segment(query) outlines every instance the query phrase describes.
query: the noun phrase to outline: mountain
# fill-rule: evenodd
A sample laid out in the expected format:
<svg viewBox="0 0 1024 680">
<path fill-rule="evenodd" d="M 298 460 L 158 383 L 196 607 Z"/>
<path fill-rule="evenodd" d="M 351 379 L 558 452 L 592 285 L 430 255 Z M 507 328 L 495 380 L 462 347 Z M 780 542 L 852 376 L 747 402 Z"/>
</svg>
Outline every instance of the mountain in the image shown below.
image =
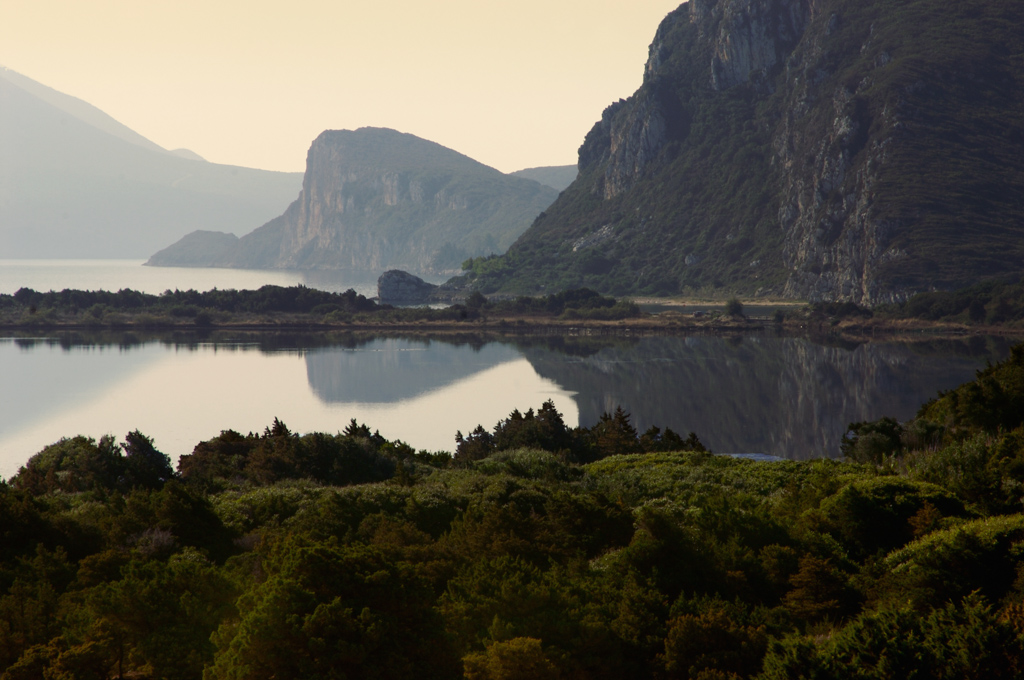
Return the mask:
<svg viewBox="0 0 1024 680">
<path fill-rule="evenodd" d="M 160 266 L 189 264 L 253 268 L 385 270 L 394 268 L 417 272 L 457 271 L 465 258 L 504 251 L 557 196 L 556 190 L 531 180 L 509 176 L 438 144 L 407 134 L 379 127 L 354 130 L 325 131 L 311 144 L 301 193 L 282 215 L 239 239 L 235 245 L 212 259 L 204 251 L 208 245 L 219 248 L 227 243 L 227 238 L 216 242 L 210 233 L 193 233 L 153 256 L 147 264 Z M 194 258 L 196 253 L 203 253 L 201 262 Z"/>
<path fill-rule="evenodd" d="M 559 191 L 566 189 L 578 177 L 578 168 L 574 165 L 567 166 L 552 166 L 529 168 L 509 173 L 512 176 L 529 179 L 551 187 Z"/>
<path fill-rule="evenodd" d="M 248 230 L 276 214 L 293 199 L 301 186 L 301 174 L 272 172 L 208 163 L 184 148 L 170 152 L 133 131 L 86 102 L 61 93 L 0 66 L 0 258 L 142 258 L 196 228 L 230 231 Z"/>
<path fill-rule="evenodd" d="M 579 177 L 501 258 L 478 261 L 460 284 L 484 291 L 532 292 L 584 285 L 615 294 L 741 293 L 876 304 L 904 299 L 918 291 L 961 287 L 990 276 L 1024 274 L 1024 2 L 1006 0 L 690 0 L 668 15 L 656 32 L 639 90 L 607 108 L 579 147 Z"/>
</svg>

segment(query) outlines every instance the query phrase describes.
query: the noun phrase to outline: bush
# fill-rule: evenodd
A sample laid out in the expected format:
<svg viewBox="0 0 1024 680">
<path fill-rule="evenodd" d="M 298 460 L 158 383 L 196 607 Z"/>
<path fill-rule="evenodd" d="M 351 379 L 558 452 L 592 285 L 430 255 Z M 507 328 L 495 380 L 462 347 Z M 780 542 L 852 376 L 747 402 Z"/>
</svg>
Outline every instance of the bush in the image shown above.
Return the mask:
<svg viewBox="0 0 1024 680">
<path fill-rule="evenodd" d="M 733 297 L 728 300 L 725 305 L 725 314 L 729 316 L 738 317 L 743 317 L 743 303 L 737 298 Z"/>
<path fill-rule="evenodd" d="M 841 451 L 844 456 L 856 462 L 879 464 L 883 462 L 886 457 L 901 451 L 902 443 L 903 428 L 898 421 L 889 417 L 884 417 L 876 421 L 850 423 L 841 443 Z"/>
</svg>

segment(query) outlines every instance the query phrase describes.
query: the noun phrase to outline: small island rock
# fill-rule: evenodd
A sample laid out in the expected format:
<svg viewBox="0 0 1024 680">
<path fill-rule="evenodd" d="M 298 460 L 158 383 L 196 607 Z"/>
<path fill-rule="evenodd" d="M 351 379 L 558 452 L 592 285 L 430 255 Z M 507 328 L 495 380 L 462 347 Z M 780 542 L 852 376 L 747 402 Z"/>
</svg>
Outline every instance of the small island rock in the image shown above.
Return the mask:
<svg viewBox="0 0 1024 680">
<path fill-rule="evenodd" d="M 397 304 L 402 305 L 425 303 L 438 286 L 427 282 L 417 276 L 401 270 L 390 270 L 383 273 L 378 280 L 378 298 L 381 304 Z"/>
</svg>

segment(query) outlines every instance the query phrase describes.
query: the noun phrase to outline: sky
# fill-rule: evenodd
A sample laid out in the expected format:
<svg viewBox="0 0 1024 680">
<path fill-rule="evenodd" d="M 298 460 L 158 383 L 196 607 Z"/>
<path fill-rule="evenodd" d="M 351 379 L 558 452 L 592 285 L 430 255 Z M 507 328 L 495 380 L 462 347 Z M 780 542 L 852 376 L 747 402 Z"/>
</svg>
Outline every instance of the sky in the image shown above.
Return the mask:
<svg viewBox="0 0 1024 680">
<path fill-rule="evenodd" d="M 142 135 L 168 149 L 187 148 L 214 162 L 279 171 L 303 171 L 310 142 L 323 130 L 372 126 L 392 128 L 438 142 L 507 173 L 527 167 L 576 164 L 578 147 L 607 104 L 632 94 L 642 81 L 643 66 L 658 24 L 681 0 L 297 0 L 270 2 L 255 0 L 0 0 L 0 64 L 57 90 L 89 102 Z"/>
</svg>

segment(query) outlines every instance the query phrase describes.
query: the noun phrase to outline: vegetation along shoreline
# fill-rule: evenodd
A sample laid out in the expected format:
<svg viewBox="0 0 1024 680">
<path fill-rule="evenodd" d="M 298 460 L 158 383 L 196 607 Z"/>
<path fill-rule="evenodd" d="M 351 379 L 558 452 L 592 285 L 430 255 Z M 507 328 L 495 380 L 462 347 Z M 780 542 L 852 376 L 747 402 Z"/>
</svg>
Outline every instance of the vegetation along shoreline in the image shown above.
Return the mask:
<svg viewBox="0 0 1024 680">
<path fill-rule="evenodd" d="M 687 313 L 670 306 L 657 313 L 645 312 L 635 302 L 603 296 L 589 289 L 576 289 L 545 296 L 490 299 L 476 292 L 445 308 L 384 306 L 352 290 L 337 294 L 298 286 L 265 286 L 257 290 L 168 291 L 158 296 L 125 289 L 117 292 L 68 290 L 42 293 L 24 287 L 12 295 L 0 295 L 0 329 L 7 331 L 80 331 L 103 329 L 170 331 L 189 329 L 227 329 L 243 331 L 317 331 L 350 330 L 409 332 L 486 332 L 500 335 L 557 333 L 632 334 L 740 333 L 766 331 L 815 335 L 832 335 L 858 340 L 926 335 L 930 336 L 999 335 L 1024 338 L 1024 286 L 1019 282 L 988 283 L 958 292 L 920 294 L 903 303 L 870 309 L 849 303 L 779 304 L 770 315 L 744 314 L 744 303 L 735 298 L 715 303 L 702 302 L 702 311 Z M 758 310 L 759 301 L 751 300 L 747 310 Z"/>
</svg>

